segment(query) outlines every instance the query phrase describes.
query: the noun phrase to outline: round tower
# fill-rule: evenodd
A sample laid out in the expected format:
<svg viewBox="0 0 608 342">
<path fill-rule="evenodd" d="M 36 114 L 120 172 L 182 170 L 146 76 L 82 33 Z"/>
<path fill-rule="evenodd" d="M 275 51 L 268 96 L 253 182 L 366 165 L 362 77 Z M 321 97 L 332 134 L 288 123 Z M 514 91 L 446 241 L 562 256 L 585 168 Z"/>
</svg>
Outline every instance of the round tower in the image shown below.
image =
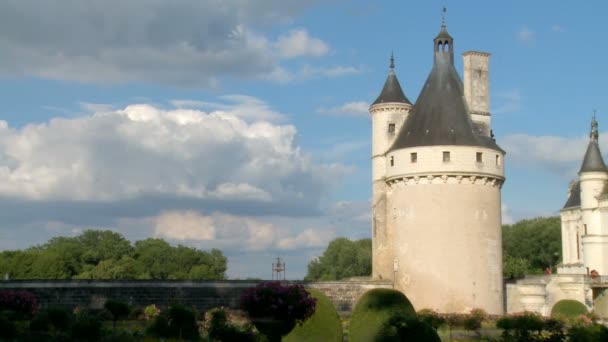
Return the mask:
<svg viewBox="0 0 608 342">
<path fill-rule="evenodd" d="M 580 206 L 583 227 L 579 233 L 581 235 L 579 248 L 582 248 L 584 264 L 588 269 L 588 271 L 595 270 L 604 275 L 608 274 L 608 264 L 606 264 L 606 257 L 603 253 L 604 250 L 608 250 L 608 236 L 603 232 L 601 220 L 602 216 L 598 199 L 606 189 L 605 189 L 608 178 L 608 173 L 600 151 L 598 142 L 599 138 L 598 128 L 598 124 L 594 116 L 591 125 L 590 139 L 579 174 L 580 178 Z"/>
<path fill-rule="evenodd" d="M 386 161 L 385 154 L 397 135 L 406 119 L 412 107 L 410 102 L 405 95 L 394 71 L 394 57 L 391 53 L 389 73 L 381 93 L 369 108 L 372 121 L 372 233 L 373 254 L 372 273 L 375 279 L 386 279 L 392 277 L 394 256 L 391 241 L 392 232 L 388 231 L 386 225 L 386 185 L 385 181 Z"/>
<path fill-rule="evenodd" d="M 397 262 L 394 281 L 395 287 L 405 293 L 417 309 L 429 308 L 444 312 L 464 312 L 474 308 L 481 308 L 492 314 L 503 314 L 502 242 L 501 233 L 501 187 L 504 181 L 504 152 L 490 136 L 479 134 L 475 130 L 465 100 L 462 81 L 453 64 L 454 53 L 453 39 L 448 33 L 444 22 L 438 35 L 434 40 L 434 61 L 432 69 L 412 111 L 386 155 L 386 169 L 387 231 L 393 232 L 394 256 Z"/>
</svg>

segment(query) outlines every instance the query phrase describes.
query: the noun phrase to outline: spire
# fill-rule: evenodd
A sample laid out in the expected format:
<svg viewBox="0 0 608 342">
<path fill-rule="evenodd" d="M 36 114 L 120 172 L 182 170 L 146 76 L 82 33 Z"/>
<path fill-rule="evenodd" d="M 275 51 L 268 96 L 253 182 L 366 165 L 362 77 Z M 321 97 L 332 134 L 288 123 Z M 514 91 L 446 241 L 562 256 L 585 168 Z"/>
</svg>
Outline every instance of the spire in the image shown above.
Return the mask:
<svg viewBox="0 0 608 342">
<path fill-rule="evenodd" d="M 444 3 L 442 11 L 442 21 L 441 28 L 439 34 L 435 37 L 434 42 L 435 59 L 440 58 L 448 58 L 453 65 L 453 39 L 450 35 L 447 30 L 445 16 L 447 11 Z"/>
<path fill-rule="evenodd" d="M 442 28 L 445 28 L 446 27 L 445 16 L 445 15 L 447 11 L 445 3 L 444 2 L 442 9 Z"/>
<path fill-rule="evenodd" d="M 372 106 L 376 104 L 385 103 L 401 103 L 412 104 L 405 95 L 402 89 L 394 71 L 394 55 L 391 51 L 390 64 L 390 70 L 381 93 L 378 97 L 372 104 Z"/>
<path fill-rule="evenodd" d="M 591 121 L 590 140 L 586 152 L 584 156 L 583 162 L 579 173 L 588 172 L 606 172 L 607 170 L 600 151 L 598 142 L 599 136 L 598 127 L 598 123 L 596 119 L 596 114 L 594 110 L 594 114 Z"/>
</svg>

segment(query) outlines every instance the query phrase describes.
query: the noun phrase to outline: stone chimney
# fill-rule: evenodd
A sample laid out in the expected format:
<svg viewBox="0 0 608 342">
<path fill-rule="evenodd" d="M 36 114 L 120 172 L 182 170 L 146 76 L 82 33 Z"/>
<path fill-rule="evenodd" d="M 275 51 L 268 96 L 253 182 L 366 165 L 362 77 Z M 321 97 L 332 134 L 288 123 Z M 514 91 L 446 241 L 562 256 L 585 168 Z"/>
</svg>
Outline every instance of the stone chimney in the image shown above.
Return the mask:
<svg viewBox="0 0 608 342">
<path fill-rule="evenodd" d="M 471 118 L 475 126 L 477 133 L 486 136 L 491 136 L 491 118 L 490 109 L 489 86 L 489 61 L 490 53 L 475 51 L 463 52 L 464 66 L 464 94 L 470 112 Z"/>
</svg>

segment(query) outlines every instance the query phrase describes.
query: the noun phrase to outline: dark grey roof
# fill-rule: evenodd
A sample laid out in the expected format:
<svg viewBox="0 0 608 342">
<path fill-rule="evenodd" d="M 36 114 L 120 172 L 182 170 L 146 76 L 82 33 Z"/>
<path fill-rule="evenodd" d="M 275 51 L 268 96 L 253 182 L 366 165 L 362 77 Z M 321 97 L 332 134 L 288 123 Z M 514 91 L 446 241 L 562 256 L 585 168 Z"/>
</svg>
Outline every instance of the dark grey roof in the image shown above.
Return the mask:
<svg viewBox="0 0 608 342">
<path fill-rule="evenodd" d="M 460 145 L 488 147 L 504 153 L 492 138 L 486 137 L 475 132 L 465 100 L 462 81 L 453 65 L 453 47 L 449 46 L 449 51 L 438 50 L 437 44 L 441 43 L 435 38 L 435 57 L 432 70 L 409 116 L 390 150 L 420 146 L 445 145 Z M 449 35 L 443 26 L 440 35 Z"/>
<path fill-rule="evenodd" d="M 373 105 L 381 103 L 387 103 L 394 102 L 411 104 L 411 102 L 407 99 L 393 70 L 391 69 L 385 83 L 381 93 L 378 97 L 372 104 Z"/>
<path fill-rule="evenodd" d="M 436 39 L 448 39 L 452 40 L 452 38 L 450 34 L 449 34 L 445 25 L 446 24 L 443 24 L 439 33 L 435 38 Z"/>
<path fill-rule="evenodd" d="M 571 186 L 569 196 L 563 208 L 564 209 L 576 207 L 580 207 L 581 203 L 580 194 L 581 194 L 580 181 L 576 181 Z"/>
<path fill-rule="evenodd" d="M 591 139 L 587 148 L 579 173 L 588 172 L 606 172 L 607 170 L 600 151 L 597 140 Z"/>
</svg>

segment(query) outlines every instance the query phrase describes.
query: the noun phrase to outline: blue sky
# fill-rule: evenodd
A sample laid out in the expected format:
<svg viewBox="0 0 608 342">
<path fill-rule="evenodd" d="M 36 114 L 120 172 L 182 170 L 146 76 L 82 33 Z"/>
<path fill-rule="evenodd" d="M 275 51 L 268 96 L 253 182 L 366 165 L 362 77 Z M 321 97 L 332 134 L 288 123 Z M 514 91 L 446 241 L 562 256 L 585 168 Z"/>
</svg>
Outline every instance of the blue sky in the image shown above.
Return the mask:
<svg viewBox="0 0 608 342">
<path fill-rule="evenodd" d="M 0 2 L 0 206 L 0 249 L 22 248 L 45 241 L 52 236 L 77 234 L 88 227 L 113 229 L 134 240 L 153 236 L 200 248 L 220 247 L 229 257 L 229 277 L 269 277 L 268 268 L 278 254 L 286 259 L 290 278 L 302 277 L 311 258 L 318 256 L 333 237 L 365 238 L 370 236 L 370 119 L 366 109 L 380 91 L 388 71 L 388 56 L 394 50 L 397 74 L 407 96 L 414 102 L 432 64 L 432 40 L 441 26 L 441 1 L 185 0 L 177 2 L 132 0 L 43 2 L 24 0 Z M 447 27 L 455 41 L 457 70 L 462 71 L 462 51 L 478 50 L 492 53 L 490 70 L 492 119 L 497 141 L 508 153 L 505 161 L 507 181 L 503 188 L 503 221 L 508 223 L 527 217 L 557 214 L 566 199 L 568 182 L 575 178 L 586 144 L 592 110 L 596 109 L 601 132 L 608 126 L 607 79 L 604 16 L 608 9 L 606 2 L 490 1 L 474 0 L 460 3 L 447 1 Z M 602 150 L 608 151 L 608 144 L 600 134 Z"/>
</svg>

